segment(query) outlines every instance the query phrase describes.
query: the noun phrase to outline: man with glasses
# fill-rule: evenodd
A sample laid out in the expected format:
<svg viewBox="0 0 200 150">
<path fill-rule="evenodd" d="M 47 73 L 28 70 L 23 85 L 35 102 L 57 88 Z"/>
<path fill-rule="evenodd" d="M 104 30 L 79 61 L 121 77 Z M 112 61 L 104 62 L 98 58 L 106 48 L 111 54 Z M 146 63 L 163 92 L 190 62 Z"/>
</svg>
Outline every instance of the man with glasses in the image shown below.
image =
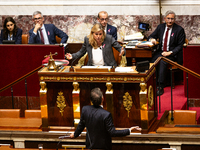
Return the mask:
<svg viewBox="0 0 200 150">
<path fill-rule="evenodd" d="M 159 44 L 158 50 L 153 54 L 153 56 L 151 62 L 153 63 L 159 57 L 165 57 L 173 61 L 176 61 L 181 64 L 182 62 L 182 53 L 183 45 L 185 41 L 185 33 L 183 28 L 175 23 L 175 18 L 176 16 L 174 12 L 170 10 L 166 12 L 164 17 L 165 23 L 158 25 L 158 27 L 156 29 L 148 38 L 153 44 L 156 44 L 158 40 Z M 168 64 L 162 60 L 161 60 L 158 67 L 158 85 L 160 81 L 160 87 L 158 87 L 157 91 L 157 95 L 161 95 L 164 93 L 164 89 L 163 89 L 165 86 L 166 75 Z"/>
<path fill-rule="evenodd" d="M 35 27 L 29 31 L 30 38 L 29 39 L 29 44 L 56 44 L 56 36 L 60 37 L 61 39 L 61 43 L 66 43 L 68 39 L 68 35 L 62 31 L 58 29 L 55 25 L 51 24 L 43 24 L 44 20 L 44 18 L 41 12 L 39 11 L 35 11 L 32 17 L 35 24 Z"/>
<path fill-rule="evenodd" d="M 117 28 L 108 24 L 108 13 L 106 11 L 102 11 L 98 13 L 98 19 L 97 17 L 98 22 L 102 25 L 106 34 L 112 35 L 115 39 L 116 41 L 117 39 Z"/>
</svg>

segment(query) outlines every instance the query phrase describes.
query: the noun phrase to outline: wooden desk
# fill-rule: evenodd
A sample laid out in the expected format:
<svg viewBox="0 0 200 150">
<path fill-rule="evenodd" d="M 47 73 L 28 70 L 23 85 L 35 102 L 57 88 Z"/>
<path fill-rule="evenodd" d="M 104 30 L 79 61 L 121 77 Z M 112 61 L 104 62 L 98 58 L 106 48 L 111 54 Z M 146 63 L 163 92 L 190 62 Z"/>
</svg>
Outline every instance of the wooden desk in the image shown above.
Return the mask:
<svg viewBox="0 0 200 150">
<path fill-rule="evenodd" d="M 200 134 L 200 127 L 175 127 L 175 126 L 174 124 L 168 125 L 170 124 L 167 124 L 163 127 L 159 127 L 156 132 L 159 133 L 164 133 L 175 134 L 173 133 L 182 134 Z"/>
<path fill-rule="evenodd" d="M 48 130 L 50 126 L 72 126 L 74 118 L 73 107 L 73 98 L 72 93 L 74 89 L 72 84 L 75 82 L 79 83 L 80 92 L 78 97 L 81 108 L 86 105 L 90 105 L 90 91 L 95 87 L 100 87 L 104 95 L 104 108 L 110 111 L 113 116 L 115 126 L 121 128 L 128 128 L 135 125 L 142 127 L 143 131 L 147 133 L 153 124 L 156 119 L 157 113 L 157 103 L 155 99 L 156 91 L 156 87 L 155 68 L 153 64 L 148 71 L 144 73 L 139 73 L 135 71 L 129 72 L 68 72 L 70 67 L 66 66 L 63 71 L 55 72 L 50 72 L 45 68 L 38 72 L 41 84 L 46 84 L 44 94 L 41 89 L 41 94 L 40 101 L 42 114 L 44 114 L 43 121 L 43 129 Z M 60 95 L 65 102 L 63 114 L 60 113 L 60 109 L 57 107 L 58 99 Z M 106 86 L 107 83 L 112 85 L 112 91 L 110 95 L 106 94 L 108 90 Z M 126 108 L 123 103 L 130 105 L 130 109 Z M 139 88 L 142 87 L 143 91 Z M 135 65 L 133 68 L 135 69 Z"/>
<path fill-rule="evenodd" d="M 151 58 L 152 56 L 152 49 L 138 48 L 126 48 L 126 57 L 131 58 Z"/>
</svg>

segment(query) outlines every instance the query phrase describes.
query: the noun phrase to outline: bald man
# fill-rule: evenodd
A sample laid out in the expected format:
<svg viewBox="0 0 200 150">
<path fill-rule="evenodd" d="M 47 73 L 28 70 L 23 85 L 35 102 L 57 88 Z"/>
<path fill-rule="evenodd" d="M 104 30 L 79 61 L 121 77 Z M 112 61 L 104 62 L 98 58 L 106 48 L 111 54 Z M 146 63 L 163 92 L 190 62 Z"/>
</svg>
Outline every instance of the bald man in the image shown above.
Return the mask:
<svg viewBox="0 0 200 150">
<path fill-rule="evenodd" d="M 106 11 L 102 11 L 98 13 L 98 18 L 97 19 L 99 23 L 103 26 L 105 33 L 113 36 L 116 41 L 117 39 L 117 28 L 108 24 L 108 13 Z"/>
</svg>

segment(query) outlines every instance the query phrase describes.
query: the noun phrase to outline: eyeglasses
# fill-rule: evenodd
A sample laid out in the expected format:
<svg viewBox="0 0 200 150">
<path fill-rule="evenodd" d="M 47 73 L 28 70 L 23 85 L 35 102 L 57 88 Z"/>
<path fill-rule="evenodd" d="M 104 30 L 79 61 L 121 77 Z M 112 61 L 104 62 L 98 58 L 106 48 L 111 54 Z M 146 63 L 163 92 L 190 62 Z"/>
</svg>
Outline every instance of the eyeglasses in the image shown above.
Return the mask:
<svg viewBox="0 0 200 150">
<path fill-rule="evenodd" d="M 41 20 L 43 18 L 41 17 L 37 18 L 34 18 L 35 22 L 37 20 Z"/>
<path fill-rule="evenodd" d="M 108 18 L 102 18 L 99 20 L 103 21 L 106 20 L 104 21 L 108 21 Z"/>
<path fill-rule="evenodd" d="M 165 18 L 168 20 L 172 20 L 173 22 L 174 18 Z"/>
</svg>

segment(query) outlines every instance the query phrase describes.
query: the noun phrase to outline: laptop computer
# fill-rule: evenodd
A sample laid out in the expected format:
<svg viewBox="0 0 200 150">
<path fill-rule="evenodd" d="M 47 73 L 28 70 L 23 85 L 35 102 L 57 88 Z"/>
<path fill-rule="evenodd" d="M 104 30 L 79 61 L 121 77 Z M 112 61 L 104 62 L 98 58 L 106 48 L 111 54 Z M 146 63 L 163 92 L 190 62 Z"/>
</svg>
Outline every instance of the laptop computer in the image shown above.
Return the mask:
<svg viewBox="0 0 200 150">
<path fill-rule="evenodd" d="M 15 44 L 15 40 L 3 40 L 2 43 L 5 44 Z"/>
</svg>

